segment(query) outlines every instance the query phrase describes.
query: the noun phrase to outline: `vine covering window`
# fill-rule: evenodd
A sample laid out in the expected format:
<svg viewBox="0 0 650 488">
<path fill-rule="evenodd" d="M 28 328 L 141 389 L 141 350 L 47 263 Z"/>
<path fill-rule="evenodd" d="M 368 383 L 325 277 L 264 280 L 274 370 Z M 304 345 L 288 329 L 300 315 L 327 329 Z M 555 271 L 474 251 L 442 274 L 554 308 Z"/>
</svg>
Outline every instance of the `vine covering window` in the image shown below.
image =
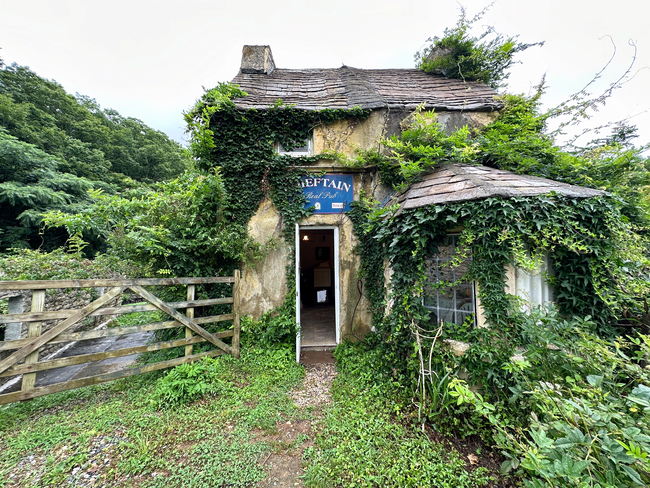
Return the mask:
<svg viewBox="0 0 650 488">
<path fill-rule="evenodd" d="M 313 155 L 313 134 L 305 140 L 303 144 L 294 148 L 290 150 L 285 149 L 280 143 L 276 143 L 276 147 L 278 154 L 283 155 L 287 155 L 295 157 L 308 156 Z"/>
<path fill-rule="evenodd" d="M 458 262 L 452 262 L 457 244 L 458 235 L 448 235 L 438 246 L 438 253 L 426 260 L 426 267 L 429 284 L 425 288 L 423 304 L 431 311 L 431 319 L 436 323 L 444 322 L 449 323 L 462 324 L 470 317 L 475 316 L 475 296 L 474 283 L 468 280 L 466 276 L 471 262 L 471 256 Z"/>
</svg>

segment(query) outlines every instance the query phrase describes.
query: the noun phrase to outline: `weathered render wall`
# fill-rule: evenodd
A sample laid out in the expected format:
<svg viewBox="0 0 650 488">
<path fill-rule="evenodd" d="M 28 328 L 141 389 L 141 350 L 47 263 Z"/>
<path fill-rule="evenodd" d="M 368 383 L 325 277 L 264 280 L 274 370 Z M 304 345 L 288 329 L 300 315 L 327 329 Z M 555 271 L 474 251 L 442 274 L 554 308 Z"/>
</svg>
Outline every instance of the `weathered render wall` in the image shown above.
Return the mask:
<svg viewBox="0 0 650 488">
<path fill-rule="evenodd" d="M 341 153 L 348 157 L 354 157 L 357 149 L 366 150 L 379 147 L 380 141 L 384 135 L 387 119 L 387 110 L 374 110 L 367 120 L 342 120 L 326 125 L 316 127 L 313 134 L 314 144 L 314 154 L 319 154 L 325 152 L 332 152 Z M 332 164 L 328 159 L 325 164 Z"/>
<path fill-rule="evenodd" d="M 282 304 L 287 294 L 286 265 L 296 265 L 293 253 L 289 257 L 289 249 L 281 235 L 281 219 L 277 208 L 268 200 L 264 200 L 249 223 L 249 234 L 260 243 L 266 243 L 270 237 L 276 240 L 278 247 L 252 266 L 246 266 L 243 271 L 243 287 L 241 299 L 242 313 L 258 318 L 263 313 Z M 318 226 L 337 226 L 339 231 L 339 281 L 341 338 L 351 334 L 361 337 L 370 330 L 371 317 L 368 311 L 368 303 L 366 297 L 360 297 L 357 286 L 360 257 L 353 251 L 358 242 L 353 232 L 352 222 L 343 214 L 313 214 L 300 223 L 301 227 Z M 369 195 L 377 185 L 375 173 L 355 173 L 354 178 L 354 200 L 358 199 L 362 189 Z M 345 172 L 347 168 L 341 168 L 341 172 Z"/>
<path fill-rule="evenodd" d="M 314 129 L 314 154 L 319 154 L 325 152 L 335 152 L 353 159 L 358 149 L 366 150 L 379 148 L 382 138 L 398 135 L 408 126 L 412 112 L 403 109 L 395 110 L 382 109 L 373 111 L 367 120 L 341 120 L 328 125 L 319 126 Z M 492 122 L 498 116 L 498 112 L 451 112 L 426 112 L 435 115 L 435 119 L 441 124 L 446 132 L 450 133 L 467 125 L 471 129 L 483 127 Z M 328 160 L 326 164 L 331 164 Z"/>
<path fill-rule="evenodd" d="M 260 204 L 257 211 L 251 219 L 248 225 L 248 234 L 259 243 L 266 244 L 271 238 L 277 243 L 276 249 L 272 250 L 261 260 L 255 262 L 253 266 L 245 266 L 242 273 L 241 299 L 241 307 L 242 313 L 257 319 L 265 312 L 282 304 L 288 291 L 286 280 L 286 267 L 289 263 L 288 258 L 289 250 L 282 236 L 282 225 L 280 213 L 270 200 L 265 199 Z"/>
</svg>

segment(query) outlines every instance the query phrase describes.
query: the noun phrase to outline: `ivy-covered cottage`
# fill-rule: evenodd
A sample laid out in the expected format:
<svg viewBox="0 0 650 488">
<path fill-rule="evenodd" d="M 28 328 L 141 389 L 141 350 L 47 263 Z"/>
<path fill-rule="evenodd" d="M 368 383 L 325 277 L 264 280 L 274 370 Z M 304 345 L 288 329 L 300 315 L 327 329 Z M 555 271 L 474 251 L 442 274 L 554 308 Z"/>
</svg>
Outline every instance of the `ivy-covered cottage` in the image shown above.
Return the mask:
<svg viewBox="0 0 650 488">
<path fill-rule="evenodd" d="M 397 194 L 382 178 L 370 154 L 383 151 L 382 141 L 409 128 L 415 110 L 433 114 L 433 119 L 449 134 L 463 127 L 480 128 L 495 120 L 502 106 L 492 87 L 411 69 L 359 69 L 346 66 L 333 69 L 277 69 L 269 46 L 244 46 L 240 71 L 230 85 L 221 85 L 203 98 L 214 101 L 212 110 L 205 109 L 203 116 L 211 130 L 205 135 L 204 155 L 210 166 L 219 166 L 232 200 L 233 218 L 247 224 L 249 235 L 268 249 L 263 258 L 243 270 L 242 312 L 257 318 L 273 308 L 293 305 L 295 287 L 296 316 L 301 329 L 297 348 L 330 348 L 346 337 L 362 337 L 372 329 L 372 310 L 379 314 L 378 302 L 371 304 L 364 288 L 360 273 L 363 268 L 366 286 L 394 287 L 394 276 L 411 272 L 411 282 L 420 283 L 423 276 L 429 283 L 414 292 L 418 302 L 430 311 L 433 320 L 460 324 L 474 317 L 478 326 L 486 321 L 474 282 L 464 278 L 473 256 L 454 252 L 458 246 L 468 245 L 469 235 L 459 237 L 466 224 L 459 217 L 432 224 L 427 234 L 416 226 L 393 226 L 395 241 L 415 243 L 403 251 L 414 254 L 410 269 L 408 261 L 386 261 L 387 254 L 368 260 L 368 250 L 381 236 L 364 244 L 365 263 L 359 253 L 361 241 L 349 210 L 352 203 L 371 196 L 383 206 L 399 205 L 390 222 L 398 223 L 415 209 L 424 209 L 430 215 L 469 211 L 462 202 L 491 201 L 506 196 L 516 207 L 518 199 L 554 193 L 558 199 L 583 200 L 603 192 L 481 166 L 462 164 L 443 164 Z M 553 299 L 545 278 L 552 269 L 545 257 L 536 272 L 525 272 L 494 260 L 504 273 L 508 291 L 532 305 Z M 363 164 L 355 164 L 358 153 L 366 156 Z M 384 236 L 382 246 L 391 246 Z M 453 258 L 454 266 L 444 266 Z"/>
</svg>

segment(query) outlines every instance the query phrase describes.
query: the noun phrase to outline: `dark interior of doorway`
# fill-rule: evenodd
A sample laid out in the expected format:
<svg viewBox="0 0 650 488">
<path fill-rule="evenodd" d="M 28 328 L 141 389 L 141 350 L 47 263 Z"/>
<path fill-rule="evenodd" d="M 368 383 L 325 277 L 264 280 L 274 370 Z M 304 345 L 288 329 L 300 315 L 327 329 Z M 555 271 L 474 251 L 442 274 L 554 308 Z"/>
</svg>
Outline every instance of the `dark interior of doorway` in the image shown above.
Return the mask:
<svg viewBox="0 0 650 488">
<path fill-rule="evenodd" d="M 334 287 L 334 229 L 314 230 L 300 229 L 300 269 L 301 325 L 301 348 L 326 348 L 336 346 L 335 302 Z"/>
</svg>

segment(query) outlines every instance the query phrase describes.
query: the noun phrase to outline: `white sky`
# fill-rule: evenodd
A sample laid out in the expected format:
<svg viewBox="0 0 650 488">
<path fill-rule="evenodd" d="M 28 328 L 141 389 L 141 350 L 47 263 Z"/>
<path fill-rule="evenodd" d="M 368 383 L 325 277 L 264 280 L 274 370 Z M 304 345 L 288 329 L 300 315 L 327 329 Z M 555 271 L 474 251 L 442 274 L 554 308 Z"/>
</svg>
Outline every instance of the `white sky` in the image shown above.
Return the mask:
<svg viewBox="0 0 650 488">
<path fill-rule="evenodd" d="M 41 76 L 58 81 L 70 93 L 78 92 L 96 99 L 103 108 L 114 108 L 123 115 L 134 117 L 182 142 L 184 129 L 182 114 L 202 93 L 202 87 L 211 88 L 221 81 L 230 81 L 238 72 L 243 44 L 270 44 L 278 68 L 324 68 L 345 65 L 362 68 L 412 68 L 414 53 L 422 47 L 429 36 L 442 35 L 444 28 L 456 24 L 460 3 L 441 0 L 334 0 L 319 2 L 300 0 L 266 1 L 180 0 L 0 0 L 0 56 L 5 62 L 26 65 Z M 650 2 L 644 0 L 498 0 L 477 26 L 494 26 L 497 31 L 509 35 L 519 34 L 522 42 L 546 41 L 544 48 L 535 47 L 518 55 L 523 64 L 513 67 L 509 91 L 528 93 L 546 72 L 547 80 L 546 106 L 552 106 L 583 87 L 603 67 L 613 53 L 609 35 L 617 47 L 617 56 L 598 84 L 601 90 L 621 75 L 634 54 L 627 41 L 634 40 L 639 50 L 634 71 L 642 70 L 607 102 L 594 120 L 599 124 L 632 116 L 641 136 L 637 143 L 650 143 Z M 488 3 L 476 0 L 463 0 L 470 18 Z"/>
</svg>

